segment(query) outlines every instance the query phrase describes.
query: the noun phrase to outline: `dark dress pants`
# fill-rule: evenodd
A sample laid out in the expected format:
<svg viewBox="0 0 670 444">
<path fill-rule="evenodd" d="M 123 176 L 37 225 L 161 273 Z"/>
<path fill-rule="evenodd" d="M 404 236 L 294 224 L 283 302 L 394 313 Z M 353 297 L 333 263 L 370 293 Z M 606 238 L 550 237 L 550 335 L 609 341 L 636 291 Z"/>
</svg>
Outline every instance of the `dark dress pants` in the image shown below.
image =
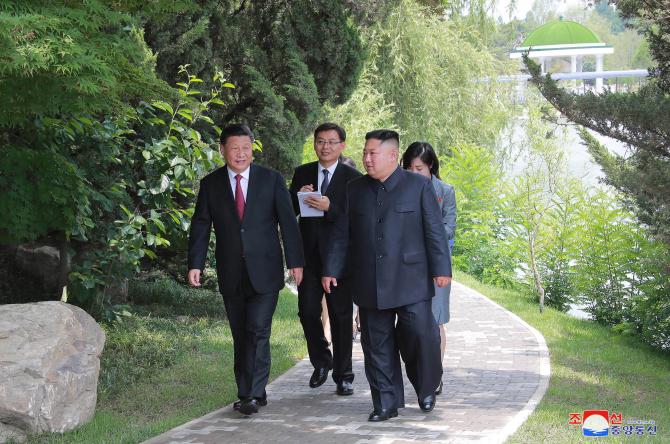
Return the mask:
<svg viewBox="0 0 670 444">
<path fill-rule="evenodd" d="M 404 391 L 400 360 L 402 356 L 407 375 L 416 392 L 418 399 L 423 399 L 434 392 L 438 386 L 442 376 L 439 329 L 432 314 L 431 299 L 413 304 L 382 310 L 360 307 L 361 333 L 361 342 L 364 354 L 366 375 L 370 386 L 374 409 L 391 409 L 404 407 Z"/>
<path fill-rule="evenodd" d="M 237 293 L 224 297 L 224 303 L 234 342 L 234 372 L 238 390 L 238 399 L 244 399 L 253 398 L 262 399 L 266 397 L 265 388 L 268 382 L 271 364 L 270 345 L 270 339 L 272 319 L 278 300 L 278 293 L 257 294 L 254 290 L 247 273 L 246 265 L 244 265 Z"/>
<path fill-rule="evenodd" d="M 331 293 L 326 295 L 326 301 L 328 310 L 333 350 L 332 355 L 325 337 L 321 317 L 322 308 L 321 301 L 324 293 L 321 281 L 321 266 L 317 267 L 305 267 L 303 274 L 303 281 L 298 288 L 299 297 L 299 316 L 306 340 L 310 361 L 315 368 L 333 368 L 332 378 L 337 383 L 344 381 L 352 382 L 354 378 L 352 367 L 352 339 L 353 309 L 351 293 L 346 280 L 338 280 L 338 284 Z"/>
</svg>

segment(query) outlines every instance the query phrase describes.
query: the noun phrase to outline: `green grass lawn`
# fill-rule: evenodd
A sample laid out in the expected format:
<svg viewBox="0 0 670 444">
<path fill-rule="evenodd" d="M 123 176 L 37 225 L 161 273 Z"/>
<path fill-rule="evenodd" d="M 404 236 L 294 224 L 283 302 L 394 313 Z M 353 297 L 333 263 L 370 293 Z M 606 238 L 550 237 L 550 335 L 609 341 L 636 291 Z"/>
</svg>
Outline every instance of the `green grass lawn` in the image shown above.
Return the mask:
<svg viewBox="0 0 670 444">
<path fill-rule="evenodd" d="M 543 334 L 549 348 L 551 363 L 551 380 L 546 394 L 536 410 L 508 442 L 517 443 L 573 443 L 593 440 L 582 435 L 580 426 L 568 425 L 569 413 L 592 409 L 608 410 L 623 414 L 624 423 L 627 419 L 655 420 L 657 428 L 656 438 L 648 435 L 646 431 L 642 437 L 632 436 L 602 438 L 609 442 L 633 442 L 637 439 L 642 439 L 646 442 L 670 443 L 670 355 L 653 350 L 636 337 L 617 334 L 608 328 L 589 321 L 579 320 L 553 309 L 547 309 L 540 315 L 538 303 L 523 294 L 482 284 L 464 273 L 456 273 L 456 280 L 480 292 L 519 316 Z"/>
<path fill-rule="evenodd" d="M 63 434 L 48 434 L 32 437 L 29 443 L 137 443 L 233 402 L 236 398 L 236 389 L 233 375 L 233 348 L 231 335 L 223 313 L 223 303 L 219 294 L 208 290 L 184 289 L 168 279 L 135 288 L 135 301 L 145 304 L 135 307 L 137 314 L 116 327 L 107 327 L 107 342 L 101 360 L 98 406 L 93 420 L 79 429 Z M 274 318 L 271 338 L 272 356 L 271 380 L 283 373 L 306 354 L 303 334 L 297 315 L 297 298 L 288 291 L 282 291 Z"/>
</svg>

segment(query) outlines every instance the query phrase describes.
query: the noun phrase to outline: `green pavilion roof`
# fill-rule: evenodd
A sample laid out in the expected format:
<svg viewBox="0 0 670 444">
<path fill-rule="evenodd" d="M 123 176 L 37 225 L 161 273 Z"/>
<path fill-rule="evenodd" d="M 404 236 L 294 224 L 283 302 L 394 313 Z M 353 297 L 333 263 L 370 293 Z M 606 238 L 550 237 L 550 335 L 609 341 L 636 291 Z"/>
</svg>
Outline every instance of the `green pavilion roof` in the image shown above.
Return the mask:
<svg viewBox="0 0 670 444">
<path fill-rule="evenodd" d="M 602 43 L 598 37 L 592 30 L 581 24 L 573 21 L 558 19 L 549 22 L 539 27 L 530 34 L 523 42 L 520 46 L 525 47 L 534 47 L 552 45 L 578 45 L 598 43 Z"/>
</svg>

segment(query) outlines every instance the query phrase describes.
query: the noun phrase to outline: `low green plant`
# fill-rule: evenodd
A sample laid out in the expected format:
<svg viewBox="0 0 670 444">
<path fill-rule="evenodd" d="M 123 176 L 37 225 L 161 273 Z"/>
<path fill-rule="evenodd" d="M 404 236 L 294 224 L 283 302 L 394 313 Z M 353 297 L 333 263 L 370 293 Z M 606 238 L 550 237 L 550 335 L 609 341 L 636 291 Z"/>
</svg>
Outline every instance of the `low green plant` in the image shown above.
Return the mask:
<svg viewBox="0 0 670 444">
<path fill-rule="evenodd" d="M 161 316 L 180 316 L 225 318 L 225 313 L 220 294 L 215 290 L 202 291 L 202 289 L 187 287 L 179 284 L 171 277 L 159 272 L 152 274 L 141 279 L 134 279 L 130 281 L 128 295 L 136 313 L 150 313 Z M 207 270 L 208 274 L 215 274 L 215 270 Z"/>
</svg>

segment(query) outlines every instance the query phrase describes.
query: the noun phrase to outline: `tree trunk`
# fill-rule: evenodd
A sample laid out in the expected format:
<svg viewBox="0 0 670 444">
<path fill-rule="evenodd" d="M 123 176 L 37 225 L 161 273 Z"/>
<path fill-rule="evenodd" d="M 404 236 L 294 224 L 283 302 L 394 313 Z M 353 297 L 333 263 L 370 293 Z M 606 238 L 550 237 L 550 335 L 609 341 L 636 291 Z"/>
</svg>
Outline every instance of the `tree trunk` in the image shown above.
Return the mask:
<svg viewBox="0 0 670 444">
<path fill-rule="evenodd" d="M 113 305 L 120 304 L 124 304 L 128 303 L 128 299 L 129 281 L 127 277 L 110 277 L 104 289 L 104 293 L 108 301 Z"/>
</svg>

